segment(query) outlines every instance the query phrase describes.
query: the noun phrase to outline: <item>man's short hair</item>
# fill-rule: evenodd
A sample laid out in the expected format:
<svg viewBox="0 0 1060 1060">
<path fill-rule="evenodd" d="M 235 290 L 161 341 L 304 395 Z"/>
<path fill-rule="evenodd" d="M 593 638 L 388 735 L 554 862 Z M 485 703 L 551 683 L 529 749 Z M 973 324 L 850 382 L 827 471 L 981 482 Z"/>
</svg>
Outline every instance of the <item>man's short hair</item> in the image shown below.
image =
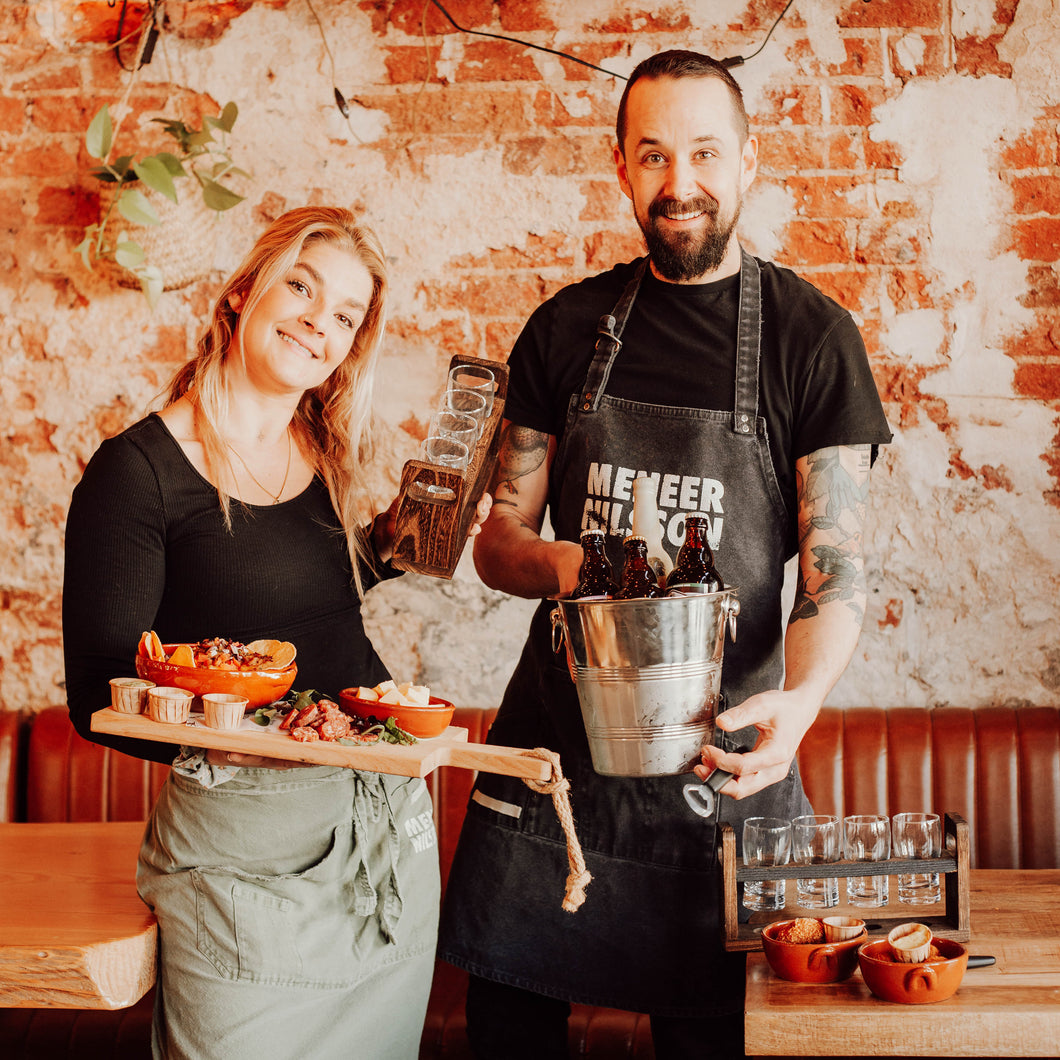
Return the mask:
<svg viewBox="0 0 1060 1060">
<path fill-rule="evenodd" d="M 721 81 L 728 89 L 741 142 L 746 141 L 749 133 L 749 123 L 741 88 L 728 69 L 721 62 L 703 54 L 684 50 L 669 50 L 657 54 L 643 61 L 634 69 L 627 82 L 619 104 L 616 128 L 619 149 L 624 153 L 627 128 L 627 113 L 628 97 L 633 86 L 639 79 L 679 78 L 692 77 L 715 78 Z"/>
</svg>

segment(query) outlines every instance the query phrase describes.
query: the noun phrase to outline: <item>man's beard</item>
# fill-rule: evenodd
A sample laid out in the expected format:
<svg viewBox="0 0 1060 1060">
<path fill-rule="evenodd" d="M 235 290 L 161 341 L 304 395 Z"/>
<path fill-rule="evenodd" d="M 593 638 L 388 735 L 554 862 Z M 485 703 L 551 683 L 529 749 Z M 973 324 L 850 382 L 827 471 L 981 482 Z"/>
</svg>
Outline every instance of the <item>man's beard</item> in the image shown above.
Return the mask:
<svg viewBox="0 0 1060 1060">
<path fill-rule="evenodd" d="M 738 201 L 731 217 L 719 222 L 719 203 L 711 197 L 701 196 L 682 202 L 671 199 L 656 199 L 649 206 L 647 222 L 637 218 L 653 264 L 658 273 L 671 282 L 678 282 L 694 280 L 719 268 L 722 263 L 739 216 L 741 203 Z M 705 230 L 674 232 L 664 231 L 658 224 L 658 219 L 677 206 L 680 212 L 704 212 L 708 221 Z"/>
</svg>

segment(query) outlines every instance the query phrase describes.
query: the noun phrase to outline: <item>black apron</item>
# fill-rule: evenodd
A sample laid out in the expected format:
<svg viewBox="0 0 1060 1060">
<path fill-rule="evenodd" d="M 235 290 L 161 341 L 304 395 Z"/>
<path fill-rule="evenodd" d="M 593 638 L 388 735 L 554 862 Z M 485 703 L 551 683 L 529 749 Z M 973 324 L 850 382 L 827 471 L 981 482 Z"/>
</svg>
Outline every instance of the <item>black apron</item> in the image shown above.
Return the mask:
<svg viewBox="0 0 1060 1060">
<path fill-rule="evenodd" d="M 719 874 L 714 861 L 717 823 L 701 820 L 686 805 L 680 789 L 694 777 L 619 778 L 594 773 L 577 697 L 564 655 L 552 651 L 549 616 L 554 604 L 544 600 L 532 619 L 529 636 L 489 735 L 489 742 L 514 746 L 546 746 L 560 753 L 580 842 L 592 877 L 583 906 L 573 915 L 560 909 L 568 868 L 565 841 L 550 799 L 531 792 L 518 778 L 479 774 L 446 890 L 439 955 L 479 976 L 566 1000 L 673 1016 L 711 1015 L 742 1008 L 742 956 L 726 955 L 721 944 Z M 648 263 L 643 261 L 612 314 L 603 318 L 595 354 L 581 393 L 572 396 L 564 432 L 550 472 L 549 505 L 556 539 L 576 541 L 585 526 L 604 525 L 617 572 L 631 513 L 633 476 L 659 473 L 660 509 L 670 514 L 664 536 L 673 555 L 683 533 L 683 513 L 703 510 L 711 520 L 710 538 L 724 582 L 737 588 L 741 606 L 736 644 L 726 641 L 722 672 L 723 701 L 733 705 L 757 692 L 778 687 L 782 676 L 781 589 L 792 520 L 779 491 L 758 406 L 761 306 L 759 265 L 747 252 L 742 253 L 734 412 L 652 405 L 608 396 L 605 390 L 626 320 Z M 761 815 L 789 817 L 810 811 L 794 764 L 784 780 L 740 802 L 722 796 L 718 818 L 740 830 L 743 818 Z M 758 733 L 753 728 L 715 735 L 719 745 L 731 750 L 751 750 Z"/>
</svg>

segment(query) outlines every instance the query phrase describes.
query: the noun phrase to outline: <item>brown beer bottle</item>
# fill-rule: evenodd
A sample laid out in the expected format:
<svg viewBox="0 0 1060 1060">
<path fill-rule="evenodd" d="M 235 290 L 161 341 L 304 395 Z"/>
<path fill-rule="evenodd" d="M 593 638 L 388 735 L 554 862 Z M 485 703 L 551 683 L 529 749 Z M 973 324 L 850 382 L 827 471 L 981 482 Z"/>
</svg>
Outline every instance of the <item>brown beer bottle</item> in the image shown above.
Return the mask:
<svg viewBox="0 0 1060 1060">
<path fill-rule="evenodd" d="M 689 593 L 711 593 L 721 590 L 723 583 L 714 563 L 713 553 L 707 540 L 708 521 L 706 516 L 691 514 L 686 516 L 686 535 L 677 557 L 676 563 L 666 579 L 666 595 Z"/>
<path fill-rule="evenodd" d="M 631 535 L 624 539 L 625 559 L 621 579 L 621 584 L 614 599 L 654 598 L 662 595 L 657 575 L 648 561 L 646 540 L 643 536 Z"/>
<path fill-rule="evenodd" d="M 595 529 L 587 529 L 580 534 L 583 556 L 577 586 L 570 595 L 570 599 L 595 600 L 604 600 L 613 598 L 618 589 L 613 576 L 612 567 L 605 550 L 605 534 L 603 530 Z"/>
</svg>

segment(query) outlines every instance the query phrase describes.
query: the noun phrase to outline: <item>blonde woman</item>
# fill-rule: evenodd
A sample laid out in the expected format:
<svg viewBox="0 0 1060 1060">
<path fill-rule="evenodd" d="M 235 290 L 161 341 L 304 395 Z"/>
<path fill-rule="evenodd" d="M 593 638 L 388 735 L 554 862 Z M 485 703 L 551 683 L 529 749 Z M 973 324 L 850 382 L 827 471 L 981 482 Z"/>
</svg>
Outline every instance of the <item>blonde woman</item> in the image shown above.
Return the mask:
<svg viewBox="0 0 1060 1060">
<path fill-rule="evenodd" d="M 364 471 L 371 452 L 372 387 L 384 324 L 387 284 L 385 260 L 376 237 L 344 209 L 307 206 L 275 220 L 221 291 L 194 358 L 175 375 L 162 408 L 99 447 L 74 493 L 67 528 L 63 619 L 68 699 L 72 718 L 81 735 L 142 758 L 172 762 L 169 745 L 100 736 L 89 730 L 89 715 L 107 700 L 107 679 L 130 671 L 141 632 L 153 628 L 165 642 L 194 642 L 213 635 L 247 642 L 262 636 L 292 641 L 297 646 L 298 687 L 336 693 L 349 685 L 375 685 L 388 674 L 364 632 L 360 611 L 362 593 L 390 571 L 393 519 L 369 511 Z M 430 798 L 421 780 L 182 748 L 149 820 L 138 868 L 139 893 L 159 918 L 160 962 L 153 1040 L 156 1058 L 416 1057 L 433 967 L 439 886 L 436 849 L 411 842 L 430 822 Z"/>
</svg>

